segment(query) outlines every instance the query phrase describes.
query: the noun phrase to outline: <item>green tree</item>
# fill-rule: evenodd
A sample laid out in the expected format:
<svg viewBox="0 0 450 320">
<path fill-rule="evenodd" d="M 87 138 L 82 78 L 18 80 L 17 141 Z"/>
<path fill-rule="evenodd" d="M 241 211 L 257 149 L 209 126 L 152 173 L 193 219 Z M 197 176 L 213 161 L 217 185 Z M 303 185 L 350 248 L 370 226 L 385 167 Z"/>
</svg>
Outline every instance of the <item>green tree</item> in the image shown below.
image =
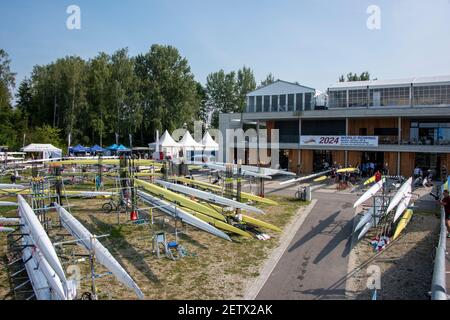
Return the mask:
<svg viewBox="0 0 450 320">
<path fill-rule="evenodd" d="M 212 114 L 211 126 L 216 128 L 218 127 L 219 113 L 231 113 L 239 111 L 239 90 L 236 79 L 236 74 L 234 71 L 227 74 L 222 70 L 209 74 L 207 78 L 206 90 L 207 94 L 207 104 L 209 109 Z"/>
<path fill-rule="evenodd" d="M 256 83 L 254 75 L 251 69 L 244 66 L 242 69 L 238 70 L 237 75 L 238 99 L 237 103 L 239 112 L 243 112 L 245 108 L 246 104 L 246 97 L 248 93 L 256 89 Z"/>
<path fill-rule="evenodd" d="M 272 73 L 269 73 L 263 81 L 261 81 L 259 88 L 266 86 L 275 82 L 276 81 L 275 78 Z"/>
<path fill-rule="evenodd" d="M 26 144 L 33 143 L 38 143 L 51 144 L 63 150 L 67 147 L 62 136 L 62 129 L 57 128 L 47 125 L 42 125 L 44 126 L 34 128 L 34 129 L 30 130 L 26 136 Z"/>
<path fill-rule="evenodd" d="M 18 140 L 16 129 L 18 124 L 14 122 L 16 115 L 14 110 L 11 105 L 11 100 L 12 96 L 11 92 L 15 84 L 15 73 L 11 72 L 10 67 L 11 61 L 7 52 L 0 48 L 0 145 L 7 145 L 10 147 L 17 146 Z"/>
<path fill-rule="evenodd" d="M 153 45 L 148 53 L 136 57 L 136 73 L 141 80 L 142 90 L 144 98 L 144 112 L 145 116 L 144 129 L 151 132 L 166 130 L 170 131 L 182 127 L 185 123 L 191 128 L 194 121 L 199 118 L 200 108 L 200 98 L 196 82 L 189 66 L 188 60 L 180 55 L 177 49 L 171 46 Z M 152 140 L 153 136 L 147 138 Z"/>
<path fill-rule="evenodd" d="M 346 82 L 361 81 L 367 81 L 371 79 L 370 74 L 368 71 L 364 71 L 366 72 L 362 72 L 359 76 L 357 73 L 351 73 L 353 72 L 348 73 L 344 78 L 344 74 L 339 77 L 339 82 L 343 82 L 348 81 Z"/>
</svg>

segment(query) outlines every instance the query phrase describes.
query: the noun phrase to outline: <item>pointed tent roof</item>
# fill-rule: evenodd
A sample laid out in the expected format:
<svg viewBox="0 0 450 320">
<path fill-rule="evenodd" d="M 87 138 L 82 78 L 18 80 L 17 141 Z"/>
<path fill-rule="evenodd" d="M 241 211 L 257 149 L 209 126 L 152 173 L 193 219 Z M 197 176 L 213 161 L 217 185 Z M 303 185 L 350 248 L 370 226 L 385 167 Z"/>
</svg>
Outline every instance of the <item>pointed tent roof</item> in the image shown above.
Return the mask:
<svg viewBox="0 0 450 320">
<path fill-rule="evenodd" d="M 70 148 L 69 147 L 69 151 L 76 153 L 88 152 L 89 150 L 90 149 L 79 144 L 77 146 Z"/>
<path fill-rule="evenodd" d="M 127 152 L 131 151 L 132 150 L 128 148 L 121 144 L 117 147 L 116 151 Z"/>
<path fill-rule="evenodd" d="M 195 141 L 189 131 L 186 131 L 185 135 L 183 137 L 179 142 L 180 146 L 187 149 L 202 149 L 203 147 L 203 145 Z"/>
<path fill-rule="evenodd" d="M 179 143 L 175 142 L 175 141 L 171 136 L 167 130 L 166 130 L 162 136 L 161 136 L 159 144 L 160 144 L 161 148 L 180 147 Z"/>
<path fill-rule="evenodd" d="M 209 132 L 206 132 L 202 140 L 202 143 L 205 150 L 219 150 L 219 144 L 214 141 Z"/>
<path fill-rule="evenodd" d="M 108 147 L 105 148 L 108 150 L 114 151 L 117 150 L 118 146 L 117 144 L 114 144 Z"/>
</svg>

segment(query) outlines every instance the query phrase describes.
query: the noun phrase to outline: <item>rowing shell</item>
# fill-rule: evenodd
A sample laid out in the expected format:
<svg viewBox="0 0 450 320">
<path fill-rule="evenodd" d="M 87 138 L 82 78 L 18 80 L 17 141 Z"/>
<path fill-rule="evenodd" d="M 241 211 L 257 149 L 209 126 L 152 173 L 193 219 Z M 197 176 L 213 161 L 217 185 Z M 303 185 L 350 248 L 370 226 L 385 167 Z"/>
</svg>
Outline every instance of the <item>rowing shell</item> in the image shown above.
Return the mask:
<svg viewBox="0 0 450 320">
<path fill-rule="evenodd" d="M 412 186 L 413 178 L 411 177 L 402 185 L 397 193 L 392 199 L 386 211 L 386 214 L 393 210 L 400 202 L 403 198 L 407 196 L 408 192 L 408 190 L 412 190 Z"/>
<path fill-rule="evenodd" d="M 199 229 L 210 233 L 226 240 L 231 241 L 228 235 L 205 222 L 182 209 L 169 202 L 162 200 L 147 193 L 142 191 L 138 190 L 138 196 L 145 202 L 150 205 L 156 205 L 157 209 L 171 216 L 179 219 L 186 223 L 191 225 Z"/>
<path fill-rule="evenodd" d="M 221 193 L 222 191 L 222 187 L 202 181 L 190 179 L 182 177 L 171 177 L 171 179 L 191 185 L 200 187 L 201 188 L 205 190 L 212 191 L 217 193 Z M 263 198 L 253 194 L 244 192 L 241 192 L 241 198 L 249 201 L 253 201 L 269 205 L 278 205 L 278 203 L 272 200 L 267 198 Z"/>
<path fill-rule="evenodd" d="M 97 261 L 108 269 L 116 278 L 116 279 L 135 292 L 139 299 L 144 299 L 144 295 L 141 290 L 131 277 L 103 245 L 76 219 L 66 210 L 62 207 L 56 204 L 56 208 L 62 224 L 64 228 L 76 238 L 81 241 L 76 242 L 83 246 L 88 250 L 94 252 L 96 260 Z"/>
<path fill-rule="evenodd" d="M 376 177 L 375 175 L 371 177 L 364 182 L 364 186 L 366 186 L 366 185 L 374 183 L 376 181 Z"/>
<path fill-rule="evenodd" d="M 375 216 L 375 219 L 373 219 L 367 223 L 365 224 L 360 233 L 358 236 L 358 240 L 359 240 L 373 227 L 377 226 L 380 220 L 380 216 Z"/>
<path fill-rule="evenodd" d="M 33 242 L 38 249 L 42 252 L 42 255 L 59 277 L 64 285 L 67 281 L 62 265 L 48 236 L 41 224 L 36 215 L 32 209 L 22 196 L 18 195 L 19 213 L 22 220 L 23 224 L 29 228 L 31 237 Z"/>
<path fill-rule="evenodd" d="M 67 298 L 61 280 L 44 256 L 43 252 L 37 247 L 30 234 L 30 229 L 25 225 L 21 227 L 22 233 L 26 235 L 22 239 L 22 244 L 24 245 L 24 249 L 22 253 L 22 259 L 25 264 L 26 269 L 32 285 L 33 290 L 38 300 L 67 300 Z"/>
<path fill-rule="evenodd" d="M 411 184 L 409 187 L 406 191 L 406 195 L 400 202 L 397 207 L 393 222 L 395 223 L 397 221 L 407 208 L 411 200 L 412 196 Z"/>
<path fill-rule="evenodd" d="M 353 173 L 358 171 L 360 169 L 356 168 L 342 168 L 344 169 L 340 169 L 335 172 L 339 173 Z"/>
<path fill-rule="evenodd" d="M 394 235 L 393 240 L 396 240 L 401 233 L 406 227 L 409 223 L 413 215 L 413 210 L 409 209 L 408 209 L 403 216 L 399 222 L 395 231 Z"/>
<path fill-rule="evenodd" d="M 371 208 L 367 210 L 365 214 L 362 216 L 354 230 L 355 232 L 357 231 L 367 224 L 373 218 L 375 210 L 375 207 L 371 207 Z M 379 216 L 381 211 L 381 201 L 378 201 L 376 208 L 376 216 Z"/>
<path fill-rule="evenodd" d="M 366 191 L 355 203 L 353 207 L 354 208 L 358 207 L 360 205 L 372 197 L 382 188 L 385 181 L 385 179 L 383 178 Z"/>
<path fill-rule="evenodd" d="M 7 227 L 1 227 L 0 225 L 0 233 L 4 233 L 11 232 L 15 231 L 15 229 Z"/>
<path fill-rule="evenodd" d="M 140 186 L 155 195 L 160 196 L 167 200 L 172 202 L 177 203 L 182 206 L 207 215 L 222 221 L 226 221 L 223 215 L 219 213 L 215 210 L 209 207 L 192 200 L 180 194 L 171 191 L 148 182 L 142 180 L 136 179 L 135 181 L 136 185 Z"/>
<path fill-rule="evenodd" d="M 327 176 L 322 176 L 318 178 L 313 180 L 315 182 L 321 182 L 326 180 L 327 178 Z"/>
<path fill-rule="evenodd" d="M 8 207 L 12 206 L 13 207 L 17 207 L 18 205 L 18 204 L 14 202 L 10 202 L 0 201 L 0 207 Z"/>
<path fill-rule="evenodd" d="M 285 185 L 300 182 L 308 180 L 325 175 L 328 173 L 332 172 L 331 168 L 330 170 L 325 171 L 313 174 L 307 176 L 289 180 L 287 181 L 281 182 L 280 185 Z"/>
<path fill-rule="evenodd" d="M 234 208 L 239 208 L 245 210 L 261 214 L 265 213 L 263 211 L 255 207 L 245 204 L 223 197 L 207 192 L 180 185 L 160 180 L 157 180 L 156 183 L 161 185 L 173 191 L 179 192 L 185 194 L 210 202 Z"/>
<path fill-rule="evenodd" d="M 20 219 L 18 218 L 8 218 L 0 217 L 0 224 L 18 224 L 20 223 Z"/>
</svg>

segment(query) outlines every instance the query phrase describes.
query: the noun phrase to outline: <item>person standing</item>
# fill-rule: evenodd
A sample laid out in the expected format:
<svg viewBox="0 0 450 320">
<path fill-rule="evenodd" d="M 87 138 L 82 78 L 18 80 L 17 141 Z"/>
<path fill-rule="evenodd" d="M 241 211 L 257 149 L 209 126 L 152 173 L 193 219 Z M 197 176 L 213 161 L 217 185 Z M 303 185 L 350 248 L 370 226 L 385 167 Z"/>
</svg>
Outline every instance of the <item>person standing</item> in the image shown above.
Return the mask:
<svg viewBox="0 0 450 320">
<path fill-rule="evenodd" d="M 448 173 L 446 165 L 442 165 L 441 171 L 441 175 L 442 181 L 445 183 L 446 182 L 448 177 Z"/>
</svg>

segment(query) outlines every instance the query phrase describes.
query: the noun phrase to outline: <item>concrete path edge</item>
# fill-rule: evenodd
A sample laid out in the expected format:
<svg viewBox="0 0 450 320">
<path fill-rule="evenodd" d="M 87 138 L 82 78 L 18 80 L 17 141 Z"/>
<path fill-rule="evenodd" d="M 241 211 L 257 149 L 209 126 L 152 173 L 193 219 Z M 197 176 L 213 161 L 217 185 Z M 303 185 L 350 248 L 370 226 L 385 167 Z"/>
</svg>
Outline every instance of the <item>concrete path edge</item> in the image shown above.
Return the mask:
<svg viewBox="0 0 450 320">
<path fill-rule="evenodd" d="M 260 274 L 247 290 L 244 295 L 244 300 L 255 300 L 264 285 L 292 241 L 294 237 L 318 201 L 317 199 L 313 199 L 309 205 L 305 208 L 303 207 L 299 209 L 292 223 L 289 223 L 287 227 L 284 231 L 280 239 L 278 247 L 272 251 L 268 258 L 260 270 Z M 303 211 L 300 214 L 299 211 Z"/>
</svg>

